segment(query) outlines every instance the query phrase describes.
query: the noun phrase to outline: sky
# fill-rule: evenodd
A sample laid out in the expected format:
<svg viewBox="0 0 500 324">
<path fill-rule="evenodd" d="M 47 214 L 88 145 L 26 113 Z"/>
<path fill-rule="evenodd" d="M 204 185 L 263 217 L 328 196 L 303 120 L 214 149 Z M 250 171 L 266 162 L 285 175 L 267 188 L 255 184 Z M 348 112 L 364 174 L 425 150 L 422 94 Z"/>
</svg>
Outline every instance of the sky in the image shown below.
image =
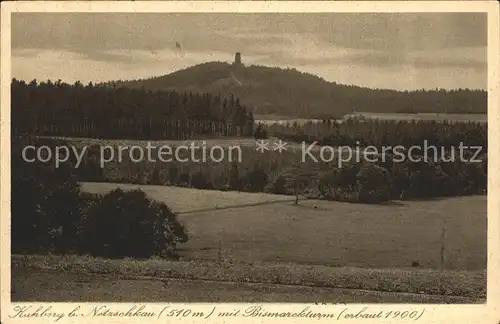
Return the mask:
<svg viewBox="0 0 500 324">
<path fill-rule="evenodd" d="M 482 13 L 306 13 L 283 14 L 279 13 L 93 13 L 13 13 L 12 18 L 12 77 L 24 80 L 58 80 L 73 83 L 79 79 L 82 83 L 115 80 L 128 80 L 163 75 L 194 65 L 211 61 L 233 62 L 235 52 L 241 52 L 243 64 L 287 67 L 318 75 L 328 81 L 377 88 L 405 90 L 442 88 L 447 89 L 463 88 L 487 89 L 487 15 Z M 175 46 L 178 41 L 181 51 Z"/>
</svg>

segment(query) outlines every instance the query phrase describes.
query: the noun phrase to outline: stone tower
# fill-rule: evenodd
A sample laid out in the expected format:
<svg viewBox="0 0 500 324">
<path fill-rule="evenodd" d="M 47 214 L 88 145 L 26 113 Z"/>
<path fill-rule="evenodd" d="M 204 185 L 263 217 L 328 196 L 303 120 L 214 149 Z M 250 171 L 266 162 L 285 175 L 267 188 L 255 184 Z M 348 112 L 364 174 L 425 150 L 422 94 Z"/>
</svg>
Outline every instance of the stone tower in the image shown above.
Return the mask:
<svg viewBox="0 0 500 324">
<path fill-rule="evenodd" d="M 234 64 L 235 66 L 239 66 L 242 65 L 241 60 L 241 54 L 240 52 L 236 52 L 235 57 Z"/>
</svg>

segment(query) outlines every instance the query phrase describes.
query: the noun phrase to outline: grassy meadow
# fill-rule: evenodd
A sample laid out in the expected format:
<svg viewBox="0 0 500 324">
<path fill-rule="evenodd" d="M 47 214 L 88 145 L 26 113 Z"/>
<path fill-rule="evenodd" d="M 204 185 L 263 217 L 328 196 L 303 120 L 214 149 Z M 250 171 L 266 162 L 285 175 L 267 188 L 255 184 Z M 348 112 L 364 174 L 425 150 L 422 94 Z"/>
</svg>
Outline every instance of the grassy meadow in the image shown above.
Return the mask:
<svg viewBox="0 0 500 324">
<path fill-rule="evenodd" d="M 263 301 L 261 293 L 266 301 L 312 302 L 381 302 L 474 303 L 484 302 L 486 295 L 486 271 L 458 271 L 422 269 L 367 269 L 348 267 L 309 266 L 293 264 L 273 264 L 258 262 L 245 263 L 230 260 L 212 261 L 169 261 L 157 258 L 146 260 L 122 259 L 107 259 L 70 255 L 58 256 L 16 255 L 11 258 L 14 269 L 12 299 L 52 301 L 56 300 L 75 301 L 163 301 L 166 297 L 170 301 L 194 301 L 190 298 L 199 289 L 208 290 L 206 295 L 198 296 L 193 300 L 206 301 Z M 186 295 L 180 300 L 178 288 Z M 32 290 L 34 286 L 43 288 L 39 292 Z M 69 284 L 73 285 L 73 289 L 68 289 Z M 84 294 L 77 293 L 86 290 Z"/>
<path fill-rule="evenodd" d="M 12 284 L 13 288 L 12 301 L 35 302 L 50 302 L 63 300 L 67 302 L 162 302 L 166 301 L 186 303 L 193 302 L 263 303 L 261 302 L 324 303 L 434 303 L 483 303 L 484 299 L 467 297 L 386 292 L 337 288 L 235 282 L 150 278 L 146 281 L 142 278 L 121 278 L 114 275 L 79 273 L 71 273 L 59 271 L 42 271 L 38 270 L 35 276 L 32 271 L 19 271 Z M 44 286 L 44 294 L 34 294 L 33 287 Z"/>
<path fill-rule="evenodd" d="M 395 202 L 384 205 L 368 205 L 316 200 L 302 200 L 297 207 L 292 204 L 293 197 L 258 193 L 225 192 L 174 187 L 101 183 L 82 183 L 82 191 L 103 194 L 118 187 L 127 190 L 140 188 L 153 199 L 163 201 L 179 214 L 179 219 L 187 228 L 190 238 L 187 244 L 179 247 L 182 260 L 216 260 L 220 258 L 249 262 L 279 262 L 309 265 L 350 266 L 373 268 L 409 268 L 415 261 L 423 268 L 440 268 L 442 232 L 444 221 L 447 227 L 444 242 L 444 268 L 455 270 L 481 270 L 486 268 L 486 207 L 486 196 L 457 197 L 427 201 L 411 201 Z"/>
<path fill-rule="evenodd" d="M 293 201 L 294 197 L 290 196 L 270 194 L 266 193 L 245 193 L 233 191 L 224 192 L 213 190 L 205 190 L 179 187 L 169 186 L 145 185 L 85 182 L 80 184 L 83 191 L 94 194 L 104 194 L 120 187 L 123 191 L 140 189 L 146 193 L 149 198 L 166 203 L 175 213 L 182 214 L 208 210 L 226 209 L 233 207 L 249 206 L 288 201 Z"/>
</svg>

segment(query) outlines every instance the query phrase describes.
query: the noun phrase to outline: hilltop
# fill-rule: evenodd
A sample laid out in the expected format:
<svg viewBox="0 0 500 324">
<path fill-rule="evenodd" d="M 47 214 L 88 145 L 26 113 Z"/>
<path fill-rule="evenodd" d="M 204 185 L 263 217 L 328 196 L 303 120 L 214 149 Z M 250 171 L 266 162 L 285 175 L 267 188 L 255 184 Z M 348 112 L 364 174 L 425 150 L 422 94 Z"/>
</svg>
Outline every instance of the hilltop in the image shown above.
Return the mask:
<svg viewBox="0 0 500 324">
<path fill-rule="evenodd" d="M 240 99 L 243 104 L 252 109 L 254 114 L 270 114 L 299 117 L 339 117 L 355 111 L 382 113 L 415 113 L 419 112 L 438 113 L 487 113 L 487 95 L 486 91 L 462 89 L 449 91 L 439 90 L 400 91 L 383 89 L 372 89 L 350 85 L 345 85 L 329 82 L 315 75 L 301 72 L 295 69 L 260 66 L 246 66 L 238 62 L 231 64 L 223 62 L 207 62 L 168 74 L 151 78 L 126 81 L 114 81 L 105 84 L 119 87 L 142 88 L 155 91 L 160 90 L 173 90 L 183 92 L 204 92 L 225 95 L 233 94 Z"/>
</svg>

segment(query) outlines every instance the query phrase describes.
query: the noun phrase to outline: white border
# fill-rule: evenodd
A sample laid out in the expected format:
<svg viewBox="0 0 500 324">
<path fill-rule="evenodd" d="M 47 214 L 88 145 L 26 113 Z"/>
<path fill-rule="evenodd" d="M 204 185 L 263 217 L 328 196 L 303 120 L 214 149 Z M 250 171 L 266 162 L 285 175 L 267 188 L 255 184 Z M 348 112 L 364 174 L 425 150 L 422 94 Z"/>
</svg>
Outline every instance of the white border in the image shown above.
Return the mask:
<svg viewBox="0 0 500 324">
<path fill-rule="evenodd" d="M 319 12 L 488 12 L 488 131 L 489 155 L 488 175 L 488 274 L 487 305 L 422 305 L 412 304 L 391 305 L 387 304 L 355 305 L 348 306 L 351 310 L 360 309 L 364 306 L 369 306 L 371 310 L 388 310 L 426 309 L 426 314 L 419 322 L 438 323 L 500 323 L 500 243 L 499 236 L 500 224 L 498 214 L 500 210 L 498 164 L 500 151 L 499 110 L 499 38 L 499 6 L 497 2 L 475 1 L 415 1 L 319 2 L 315 1 L 299 2 L 284 1 L 274 2 L 252 1 L 203 1 L 141 2 L 109 1 L 83 2 L 70 1 L 36 2 L 18 1 L 20 2 L 3 2 L 1 9 L 1 62 L 0 161 L 1 263 L 1 309 L 2 323 L 10 323 L 15 321 L 6 317 L 14 305 L 10 303 L 10 134 L 10 103 L 11 55 L 10 14 L 14 12 L 255 12 Z M 260 322 L 264 320 L 291 323 L 298 323 L 299 319 L 288 318 L 280 319 L 248 318 L 223 318 L 226 323 L 239 323 L 243 321 Z M 265 304 L 266 309 L 277 311 L 299 311 L 306 305 L 300 304 Z M 88 318 L 73 321 L 76 322 L 88 322 L 96 320 L 107 323 L 122 322 L 126 319 Z M 339 312 L 344 306 L 313 306 L 318 312 Z M 216 304 L 220 312 L 224 309 L 228 311 L 251 304 Z M 67 303 L 45 304 L 69 312 L 77 304 Z M 192 304 L 183 304 L 192 309 L 198 307 L 208 313 L 214 304 Z M 116 307 L 125 310 L 133 304 L 107 304 L 111 307 Z M 147 305 L 159 311 L 165 304 L 152 303 Z M 31 319 L 37 322 L 55 322 L 49 319 Z M 185 318 L 183 322 L 190 321 L 194 322 L 207 320 Z M 372 320 L 356 320 L 356 322 L 372 323 Z M 169 318 L 162 318 L 157 321 L 166 322 Z M 69 322 L 68 317 L 58 322 Z M 216 321 L 215 316 L 208 321 Z M 378 320 L 387 323 L 392 321 Z M 330 318 L 322 321 L 332 321 Z"/>
</svg>

